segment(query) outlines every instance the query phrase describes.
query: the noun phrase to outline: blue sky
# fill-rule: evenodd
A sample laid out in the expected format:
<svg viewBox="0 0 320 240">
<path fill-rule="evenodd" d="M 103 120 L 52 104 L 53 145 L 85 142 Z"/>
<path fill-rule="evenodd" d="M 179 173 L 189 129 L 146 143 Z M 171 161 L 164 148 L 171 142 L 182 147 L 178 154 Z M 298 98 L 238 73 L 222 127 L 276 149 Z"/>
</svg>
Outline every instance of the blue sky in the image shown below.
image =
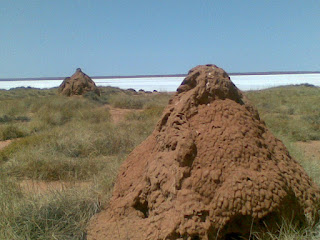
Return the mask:
<svg viewBox="0 0 320 240">
<path fill-rule="evenodd" d="M 213 63 L 223 68 L 228 72 L 279 71 L 297 71 L 320 70 L 320 1 L 316 0 L 279 0 L 275 1 L 269 0 L 228 0 L 224 1 L 206 0 L 126 0 L 54 0 L 1 0 L 0 9 L 0 78 L 11 77 L 34 77 L 69 76 L 80 66 L 89 76 L 186 73 L 190 68 L 200 64 Z"/>
</svg>

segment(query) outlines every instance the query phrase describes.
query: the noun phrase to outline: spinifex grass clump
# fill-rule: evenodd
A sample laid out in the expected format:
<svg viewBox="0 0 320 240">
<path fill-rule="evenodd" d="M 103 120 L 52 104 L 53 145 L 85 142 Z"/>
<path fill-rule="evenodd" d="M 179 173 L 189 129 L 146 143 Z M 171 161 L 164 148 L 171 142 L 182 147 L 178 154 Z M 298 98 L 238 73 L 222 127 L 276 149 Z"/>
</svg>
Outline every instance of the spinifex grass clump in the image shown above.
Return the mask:
<svg viewBox="0 0 320 240">
<path fill-rule="evenodd" d="M 34 134 L 36 132 L 49 130 L 53 127 L 63 125 L 71 121 L 83 121 L 83 120 L 96 123 L 108 121 L 110 117 L 108 110 L 105 108 L 101 108 L 99 104 L 82 98 L 70 98 L 52 95 L 41 96 L 37 95 L 35 96 L 28 96 L 21 99 L 18 98 L 12 99 L 1 100 L 0 111 L 0 140 L 12 139 Z"/>
<path fill-rule="evenodd" d="M 0 239 L 77 239 L 85 239 L 85 233 L 86 223 L 100 208 L 99 202 L 93 191 L 88 189 L 70 189 L 62 191 L 50 191 L 43 195 L 23 194 L 20 187 L 11 180 L 6 175 L 1 175 L 0 178 Z"/>
<path fill-rule="evenodd" d="M 5 125 L 0 125 L 0 141 L 3 141 L 11 139 L 24 137 L 24 136 L 28 135 L 27 131 L 25 130 L 20 126 L 16 124 L 3 124 Z"/>
<path fill-rule="evenodd" d="M 26 177 L 34 179 L 53 180 L 57 180 L 62 179 L 66 180 L 89 179 L 103 169 L 106 161 L 104 156 L 112 156 L 122 154 L 126 154 L 131 151 L 138 142 L 142 140 L 140 135 L 134 132 L 134 127 L 129 125 L 115 126 L 109 123 L 97 124 L 71 122 L 71 123 L 61 126 L 55 128 L 49 132 L 45 132 L 19 140 L 6 148 L 0 155 L 0 160 L 6 161 L 2 165 L 3 170 L 10 174 L 21 178 Z M 132 131 L 129 137 L 127 131 Z"/>
<path fill-rule="evenodd" d="M 252 238 L 255 240 L 319 240 L 320 238 L 320 234 L 319 229 L 320 225 L 318 224 L 314 227 L 300 227 L 296 225 L 295 226 L 292 222 L 288 222 L 284 221 L 282 225 L 280 226 L 280 230 L 276 233 L 266 232 L 268 233 L 258 233 L 252 232 Z"/>
<path fill-rule="evenodd" d="M 61 96 L 33 97 L 33 101 L 29 100 L 22 112 L 30 117 L 30 122 L 11 124 L 9 129 L 6 124 L 0 124 L 0 137 L 2 133 L 4 139 L 24 137 L 15 141 L 0 152 L 0 168 L 12 176 L 24 178 L 47 180 L 65 180 L 90 179 L 102 170 L 109 156 L 123 155 L 128 153 L 147 136 L 157 120 L 157 116 L 161 115 L 161 104 L 168 96 L 159 94 L 154 98 L 162 100 L 158 102 L 150 96 L 148 96 L 147 108 L 139 115 L 144 116 L 143 120 L 137 115 L 138 119 L 132 119 L 128 117 L 126 121 L 121 123 L 113 123 L 107 107 L 90 99 L 79 97 L 68 98 Z M 119 94 L 119 90 L 107 88 L 100 92 L 105 93 L 110 97 L 114 94 Z M 15 100 L 14 106 L 20 105 L 22 100 Z M 9 107 L 6 111 L 11 111 Z"/>
<path fill-rule="evenodd" d="M 28 88 L 22 87 L 17 87 L 19 88 L 15 88 L 8 90 L 6 90 L 0 89 L 0 101 L 7 100 L 22 99 L 27 100 L 25 99 L 36 97 L 49 96 L 56 95 L 56 90 L 55 88 L 47 89 Z"/>
<path fill-rule="evenodd" d="M 165 106 L 169 98 L 169 95 L 164 93 L 158 94 L 143 94 L 133 95 L 129 93 L 123 93 L 123 92 L 111 96 L 109 99 L 109 103 L 114 107 L 118 108 L 135 109 L 141 109 L 146 108 L 149 106 L 155 105 L 160 106 Z"/>
<path fill-rule="evenodd" d="M 103 109 L 96 103 L 92 102 L 80 97 L 69 98 L 60 96 L 55 96 L 53 97 L 39 100 L 37 103 L 32 106 L 31 111 L 34 115 L 34 122 L 40 126 L 43 128 L 50 128 L 48 127 L 63 125 L 71 121 L 77 121 L 100 122 L 104 122 L 109 120 L 110 116 L 107 109 Z"/>
<path fill-rule="evenodd" d="M 107 200 L 120 164 L 126 155 L 149 134 L 161 112 L 157 110 L 162 103 L 154 100 L 153 101 L 151 95 L 143 106 L 149 108 L 131 119 L 128 117 L 124 123 L 112 123 L 108 107 L 104 106 L 114 94 L 119 94 L 122 90 L 114 88 L 101 88 L 101 96 L 97 99 L 89 96 L 70 98 L 54 95 L 50 90 L 26 89 L 17 89 L 10 91 L 4 91 L 0 98 L 0 120 L 0 135 L 3 140 L 9 138 L 13 139 L 12 143 L 0 151 L 0 185 L 0 239 L 84 239 L 88 219 L 99 210 L 100 202 Z M 20 179 L 27 179 L 37 182 L 60 180 L 76 182 L 83 181 L 89 182 L 89 189 L 76 187 L 61 191 L 51 190 L 40 195 L 34 196 L 25 192 L 18 183 Z M 163 97 L 168 99 L 168 95 Z"/>
</svg>

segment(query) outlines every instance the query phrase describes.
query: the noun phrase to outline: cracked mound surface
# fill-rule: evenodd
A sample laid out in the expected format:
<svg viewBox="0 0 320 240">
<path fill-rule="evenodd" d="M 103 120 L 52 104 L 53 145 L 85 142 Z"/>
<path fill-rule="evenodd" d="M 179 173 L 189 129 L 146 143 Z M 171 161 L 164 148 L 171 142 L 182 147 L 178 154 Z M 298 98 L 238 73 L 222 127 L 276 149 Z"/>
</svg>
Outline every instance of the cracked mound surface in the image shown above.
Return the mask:
<svg viewBox="0 0 320 240">
<path fill-rule="evenodd" d="M 96 86 L 94 82 L 89 76 L 82 72 L 80 68 L 78 68 L 74 74 L 70 77 L 65 78 L 63 82 L 61 84 L 58 89 L 58 93 L 62 95 L 68 96 L 77 95 L 82 95 L 88 92 L 92 92 L 100 96 L 100 92 L 98 88 Z"/>
<path fill-rule="evenodd" d="M 284 145 L 270 133 L 256 111 L 230 80 L 226 72 L 214 65 L 206 65 L 192 68 L 164 111 L 162 117 L 153 133 L 139 146 L 135 148 L 121 167 L 108 208 L 93 218 L 88 229 L 88 239 L 153 239 L 228 239 L 232 236 L 248 237 L 251 230 L 262 230 L 275 231 L 283 219 L 294 220 L 301 224 L 318 219 L 319 188 L 315 185 L 302 168 L 289 154 Z"/>
</svg>

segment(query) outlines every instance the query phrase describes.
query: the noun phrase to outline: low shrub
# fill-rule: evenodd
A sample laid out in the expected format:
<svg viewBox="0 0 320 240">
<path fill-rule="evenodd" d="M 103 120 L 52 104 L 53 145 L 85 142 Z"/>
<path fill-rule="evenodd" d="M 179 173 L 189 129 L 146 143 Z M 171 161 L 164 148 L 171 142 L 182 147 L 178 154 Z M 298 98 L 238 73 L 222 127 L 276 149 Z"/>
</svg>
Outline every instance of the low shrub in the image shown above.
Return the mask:
<svg viewBox="0 0 320 240">
<path fill-rule="evenodd" d="M 99 104 L 101 100 L 100 96 L 98 96 L 95 92 L 91 91 L 88 92 L 87 91 L 84 95 L 83 93 L 83 97 L 87 99 L 95 102 L 99 102 Z"/>
<path fill-rule="evenodd" d="M 4 115 L 0 117 L 0 123 L 8 123 L 13 121 L 13 118 L 7 115 Z"/>
<path fill-rule="evenodd" d="M 0 125 L 0 140 L 2 141 L 11 139 L 20 138 L 26 136 L 28 133 L 20 127 L 16 125 L 10 124 L 6 125 Z"/>
</svg>

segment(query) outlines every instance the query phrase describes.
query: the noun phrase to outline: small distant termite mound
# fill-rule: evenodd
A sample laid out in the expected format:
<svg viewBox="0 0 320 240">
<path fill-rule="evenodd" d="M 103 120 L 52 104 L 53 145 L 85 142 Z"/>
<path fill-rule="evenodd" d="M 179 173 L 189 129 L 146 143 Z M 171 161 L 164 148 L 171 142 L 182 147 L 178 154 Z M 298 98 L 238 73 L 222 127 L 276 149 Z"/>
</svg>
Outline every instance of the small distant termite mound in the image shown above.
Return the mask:
<svg viewBox="0 0 320 240">
<path fill-rule="evenodd" d="M 65 78 L 63 82 L 61 84 L 58 89 L 58 93 L 62 95 L 69 96 L 78 95 L 82 95 L 88 92 L 92 92 L 99 96 L 100 96 L 100 92 L 94 82 L 89 76 L 82 72 L 80 68 L 78 68 L 74 74 L 70 77 Z"/>
</svg>

